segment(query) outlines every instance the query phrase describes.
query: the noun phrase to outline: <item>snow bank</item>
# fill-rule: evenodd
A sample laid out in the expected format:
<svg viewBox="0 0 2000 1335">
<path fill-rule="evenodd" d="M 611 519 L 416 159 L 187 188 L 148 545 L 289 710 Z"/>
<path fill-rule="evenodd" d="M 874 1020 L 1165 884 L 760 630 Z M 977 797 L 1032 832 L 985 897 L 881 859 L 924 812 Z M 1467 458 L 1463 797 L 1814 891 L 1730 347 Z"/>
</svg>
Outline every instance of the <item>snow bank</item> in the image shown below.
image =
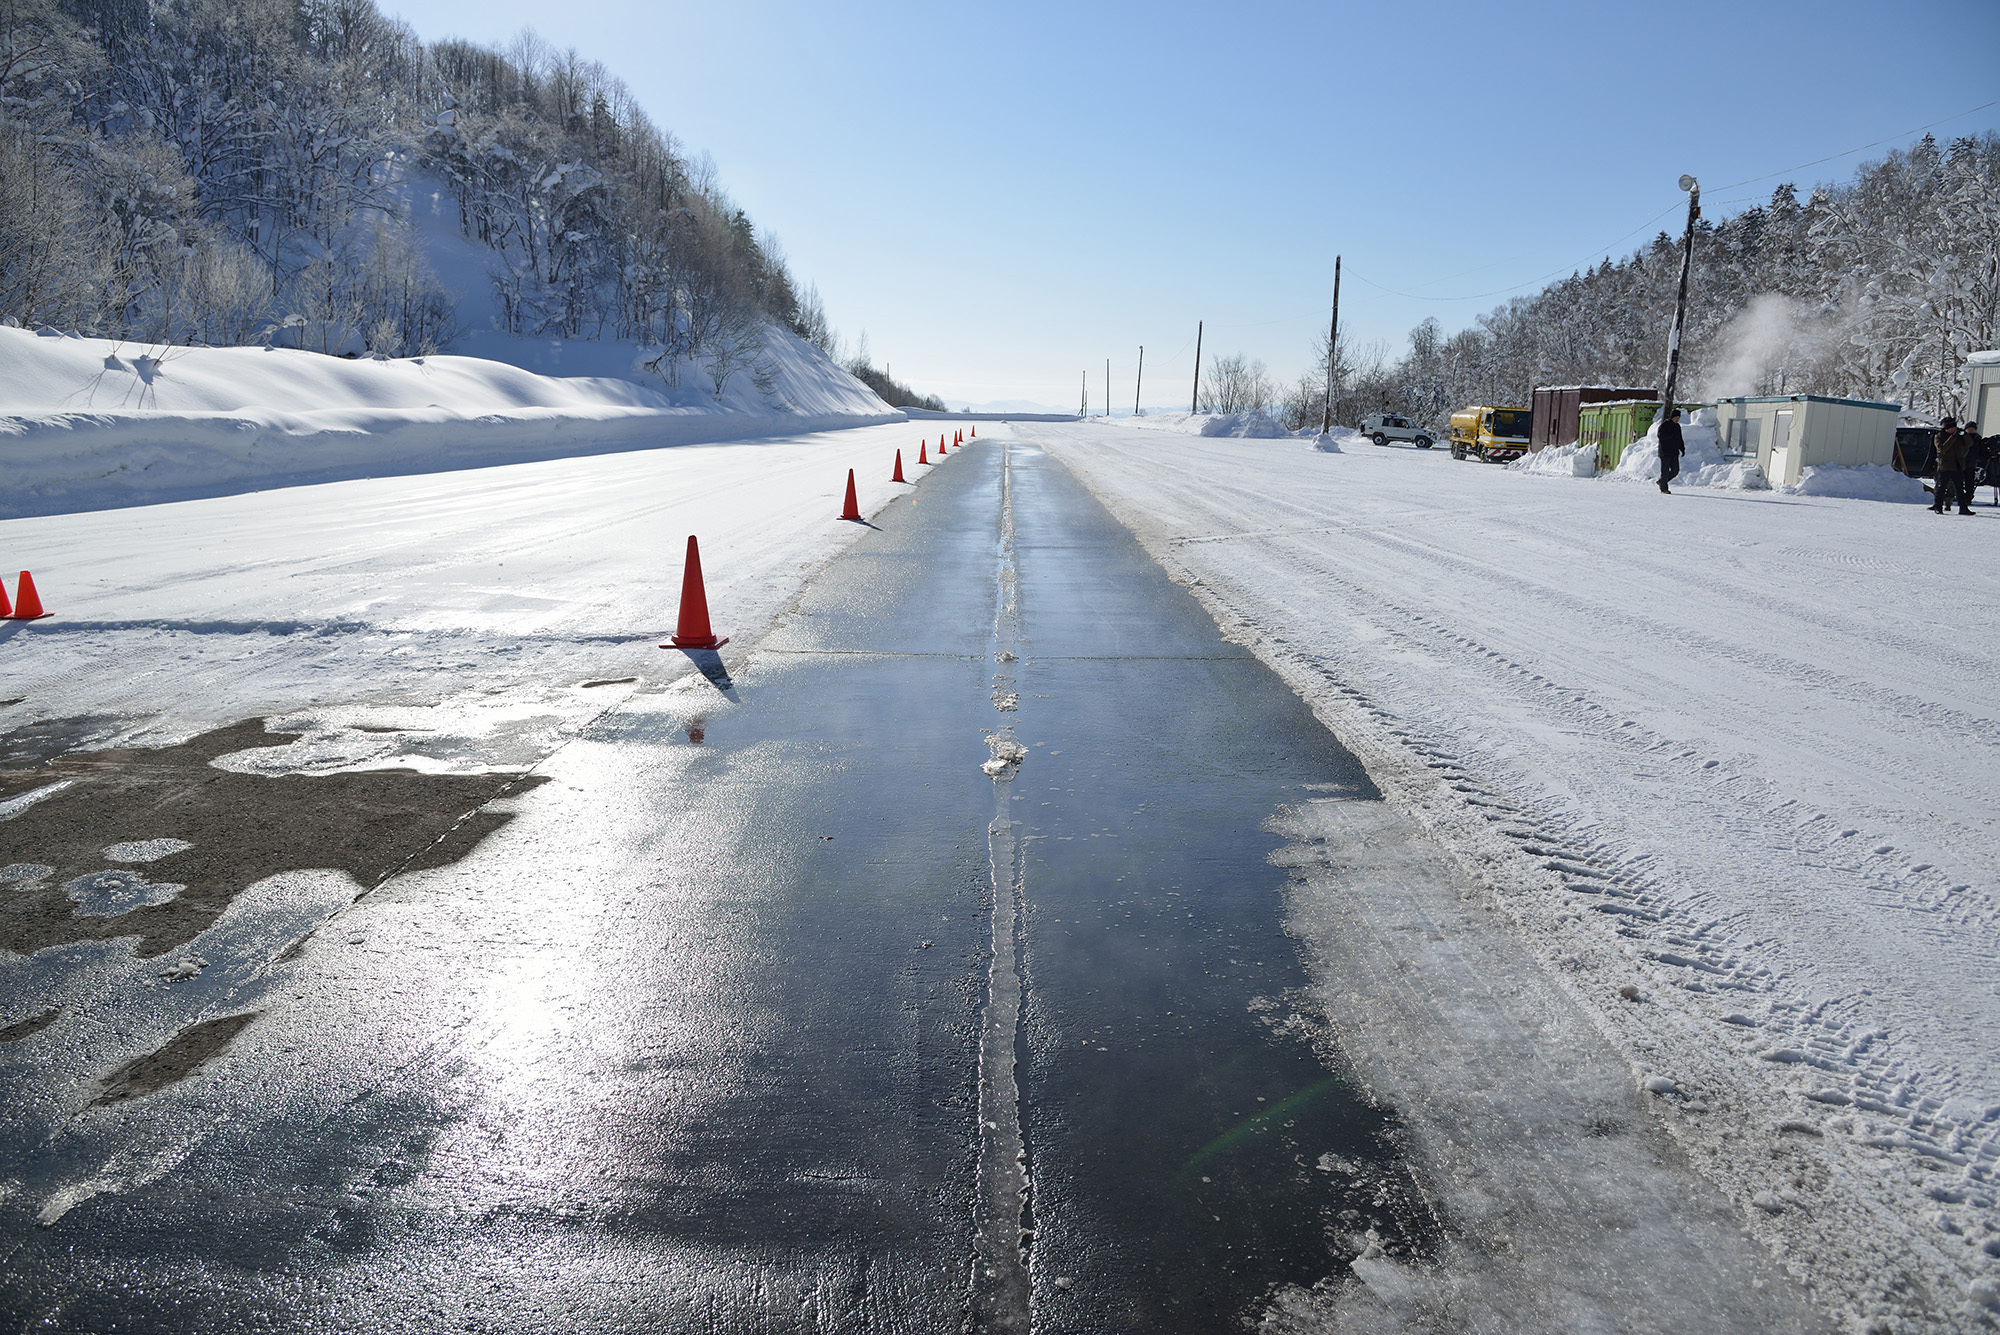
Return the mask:
<svg viewBox="0 0 2000 1335">
<path fill-rule="evenodd" d="M 1075 412 L 1014 411 L 978 407 L 940 411 L 908 406 L 899 409 L 913 420 L 945 420 L 965 422 L 1003 421 L 1047 421 L 1058 422 L 1079 420 Z"/>
<path fill-rule="evenodd" d="M 1259 438 L 1282 438 L 1291 434 L 1287 429 L 1259 408 L 1244 413 L 1210 416 L 1198 433 L 1206 437 Z"/>
<path fill-rule="evenodd" d="M 1748 491 L 1774 489 L 1758 462 L 1721 454 L 1712 411 L 1702 408 L 1682 427 L 1685 444 L 1682 472 L 1673 485 Z M 1796 485 L 1775 489 L 1786 494 L 1901 502 L 1928 503 L 1929 494 L 1920 483 L 1883 464 L 1846 467 L 1807 467 Z M 1657 424 L 1641 439 L 1628 446 L 1612 476 L 1629 481 L 1656 482 L 1659 476 Z"/>
<path fill-rule="evenodd" d="M 1713 410 L 1697 409 L 1683 425 L 1684 449 L 1681 474 L 1672 485 L 1734 490 L 1768 490 L 1771 486 L 1758 463 L 1722 453 Z M 1616 469 L 1606 476 L 1625 481 L 1657 482 L 1660 476 L 1658 430 L 1660 424 L 1656 421 L 1643 437 L 1627 446 Z"/>
<path fill-rule="evenodd" d="M 1548 447 L 1528 454 L 1505 465 L 1511 471 L 1543 476 L 1578 477 L 1593 477 L 1597 475 L 1595 447 L 1568 446 L 1564 447 Z"/>
<path fill-rule="evenodd" d="M 1927 504 L 1932 500 L 1931 494 L 1919 480 L 1905 475 L 1886 465 L 1864 465 L 1843 467 L 1808 467 L 1802 470 L 1800 483 L 1777 489 L 1788 494 Z"/>
<path fill-rule="evenodd" d="M 517 408 L 672 407 L 669 398 L 632 382 L 599 377 L 551 378 L 492 361 L 455 356 L 386 360 L 336 358 L 308 351 L 273 348 L 181 348 L 0 328 L 0 414 L 15 417 L 53 414 L 206 413 L 254 409 L 441 409 L 463 415 Z"/>
<path fill-rule="evenodd" d="M 807 342 L 773 329 L 768 350 L 772 372 L 768 397 L 745 373 L 732 377 L 719 401 L 700 369 L 683 367 L 680 387 L 643 383 L 642 351 L 631 345 L 596 345 L 591 354 L 629 371 L 626 376 L 549 377 L 497 361 L 453 355 L 398 360 L 344 359 L 291 349 L 149 347 L 100 339 L 0 328 L 0 452 L 8 477 L 0 518 L 114 507 L 356 477 L 393 475 L 904 420 Z"/>
<path fill-rule="evenodd" d="M 1321 433 L 1315 439 L 1315 450 L 1327 453 L 1345 453 L 1343 443 L 1358 438 L 1360 433 L 1352 428 L 1336 427 L 1331 432 Z"/>
<path fill-rule="evenodd" d="M 1283 438 L 1294 434 L 1262 409 L 1252 409 L 1246 412 L 1231 414 L 1172 413 L 1118 419 L 1119 425 L 1148 430 L 1165 431 L 1216 438 Z"/>
</svg>

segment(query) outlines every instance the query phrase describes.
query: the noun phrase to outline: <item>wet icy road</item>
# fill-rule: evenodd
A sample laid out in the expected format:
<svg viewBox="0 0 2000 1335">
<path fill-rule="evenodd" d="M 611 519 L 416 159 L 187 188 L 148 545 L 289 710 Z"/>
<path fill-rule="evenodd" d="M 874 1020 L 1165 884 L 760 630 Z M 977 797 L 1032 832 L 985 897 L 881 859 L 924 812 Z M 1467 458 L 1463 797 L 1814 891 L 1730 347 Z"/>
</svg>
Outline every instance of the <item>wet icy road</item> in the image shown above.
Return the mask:
<svg viewBox="0 0 2000 1335">
<path fill-rule="evenodd" d="M 664 693 L 634 693 L 538 766 L 539 787 L 494 781 L 482 817 L 505 828 L 456 860 L 403 874 L 327 918 L 346 893 L 297 875 L 198 940 L 212 966 L 168 995 L 114 943 L 45 951 L 5 976 L 7 1015 L 58 1009 L 57 1021 L 0 1048 L 8 1094 L 0 1199 L 6 1311 L 43 1328 L 930 1330 L 959 1325 L 1056 1330 L 1228 1329 L 1276 1283 L 1310 1283 L 1339 1269 L 1371 1226 L 1393 1250 L 1425 1246 L 1381 1121 L 1309 1045 L 1291 1008 L 1303 979 L 1281 916 L 1266 819 L 1288 798 L 1367 789 L 1359 769 L 1265 669 L 1232 645 L 1065 473 L 1034 450 L 988 442 L 961 453 L 824 574 L 760 646 Z M 107 1063 L 171 1037 L 197 998 L 203 1020 L 249 1015 L 220 1057 L 156 1091 L 89 1107 Z M 988 778 L 989 735 L 1014 741 L 1026 757 Z"/>
</svg>

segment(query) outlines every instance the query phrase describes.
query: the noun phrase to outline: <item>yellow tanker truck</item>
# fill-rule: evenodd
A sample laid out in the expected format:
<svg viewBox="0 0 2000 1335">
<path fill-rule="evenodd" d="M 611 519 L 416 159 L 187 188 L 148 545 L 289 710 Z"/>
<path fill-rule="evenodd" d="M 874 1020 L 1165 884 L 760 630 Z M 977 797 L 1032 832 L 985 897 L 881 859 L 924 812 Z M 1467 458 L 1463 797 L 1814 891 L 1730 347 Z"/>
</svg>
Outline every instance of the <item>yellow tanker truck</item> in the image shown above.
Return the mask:
<svg viewBox="0 0 2000 1335">
<path fill-rule="evenodd" d="M 1507 408 L 1488 406 L 1472 406 L 1454 413 L 1450 420 L 1450 451 L 1453 458 L 1462 460 L 1473 455 L 1493 462 L 1506 462 L 1520 457 L 1529 450 L 1530 442 L 1531 410 L 1524 408 Z"/>
</svg>

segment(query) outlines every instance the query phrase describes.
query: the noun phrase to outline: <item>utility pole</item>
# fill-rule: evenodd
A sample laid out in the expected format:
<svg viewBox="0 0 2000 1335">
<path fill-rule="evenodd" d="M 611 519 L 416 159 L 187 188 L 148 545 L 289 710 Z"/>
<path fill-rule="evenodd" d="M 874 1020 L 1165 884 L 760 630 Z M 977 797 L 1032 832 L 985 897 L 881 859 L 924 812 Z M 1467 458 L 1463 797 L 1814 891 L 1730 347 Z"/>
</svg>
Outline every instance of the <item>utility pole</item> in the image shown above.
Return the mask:
<svg viewBox="0 0 2000 1335">
<path fill-rule="evenodd" d="M 1337 255 L 1336 260 L 1328 350 L 1326 403 L 1323 418 L 1322 435 L 1329 434 L 1332 424 L 1334 396 L 1335 365 L 1337 358 L 1337 336 L 1341 265 L 1341 256 Z"/>
<path fill-rule="evenodd" d="M 1083 419 L 1087 418 L 1087 372 L 1084 372 L 1082 378 L 1079 417 Z"/>
<path fill-rule="evenodd" d="M 1134 418 L 1140 414 L 1140 394 L 1143 381 L 1143 345 L 1140 345 L 1138 355 L 1138 371 L 1135 380 L 1135 395 Z"/>
<path fill-rule="evenodd" d="M 1111 360 L 1107 358 L 1106 367 L 1106 400 L 1105 415 L 1108 419 L 1111 414 L 1110 404 L 1111 400 Z"/>
<path fill-rule="evenodd" d="M 1198 321 L 1197 343 L 1194 376 L 1194 384 L 1190 410 L 1191 414 L 1198 412 L 1199 385 L 1202 339 L 1202 322 Z"/>
<path fill-rule="evenodd" d="M 1690 201 L 1683 247 L 1683 256 L 1675 316 L 1669 342 L 1667 372 L 1657 420 L 1663 424 L 1674 407 L 1681 339 L 1683 331 L 1695 225 L 1700 215 L 1698 182 L 1694 176 L 1684 174 L 1679 179 L 1679 187 L 1690 194 Z"/>
</svg>

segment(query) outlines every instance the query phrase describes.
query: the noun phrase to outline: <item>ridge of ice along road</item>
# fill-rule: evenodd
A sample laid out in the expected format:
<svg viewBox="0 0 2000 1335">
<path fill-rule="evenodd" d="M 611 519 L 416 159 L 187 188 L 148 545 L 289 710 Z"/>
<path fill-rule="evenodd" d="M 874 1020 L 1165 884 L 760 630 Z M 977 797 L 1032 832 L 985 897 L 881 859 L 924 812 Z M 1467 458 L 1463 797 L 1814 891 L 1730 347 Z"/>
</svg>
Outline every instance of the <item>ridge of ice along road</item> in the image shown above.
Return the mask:
<svg viewBox="0 0 2000 1335">
<path fill-rule="evenodd" d="M 1435 833 L 1481 911 L 1435 939 L 1500 925 L 1625 1057 L 1637 1100 L 1834 1319 L 1856 1330 L 1982 1330 L 2000 1313 L 2000 1047 L 2000 830 L 1992 816 L 1992 776 L 2000 771 L 2000 585 L 1989 526 L 1904 505 L 1788 495 L 1686 492 L 1503 472 L 1431 453 L 1353 445 L 1343 454 L 1314 453 L 1310 441 L 1211 439 L 1106 425 L 1017 427 L 1064 460 L 1228 630 L 1284 676 L 1399 807 Z M 1355 914 L 1337 836 L 1301 817 L 1306 843 L 1292 917 L 1330 991 L 1365 952 L 1332 927 Z M 1394 1089 L 1437 1079 L 1361 1042 L 1356 1064 Z M 1406 965 L 1449 984 L 1451 949 L 1441 945 Z"/>
<path fill-rule="evenodd" d="M 296 745 L 257 755 L 257 763 L 315 772 L 388 763 L 457 771 L 521 765 L 542 752 L 565 728 L 605 707 L 606 687 L 652 689 L 694 667 L 655 647 L 673 631 L 686 536 L 699 535 L 718 633 L 752 640 L 819 567 L 854 540 L 859 526 L 838 522 L 847 470 L 854 469 L 863 515 L 919 490 L 925 470 L 905 466 L 911 485 L 889 482 L 896 449 L 913 457 L 923 424 L 889 424 L 791 437 L 542 461 L 441 473 L 329 483 L 144 507 L 0 521 L 0 547 L 36 574 L 56 617 L 27 627 L 0 622 L 8 688 L 0 728 L 88 718 L 90 744 L 160 744 L 254 716 L 307 735 Z"/>
</svg>

